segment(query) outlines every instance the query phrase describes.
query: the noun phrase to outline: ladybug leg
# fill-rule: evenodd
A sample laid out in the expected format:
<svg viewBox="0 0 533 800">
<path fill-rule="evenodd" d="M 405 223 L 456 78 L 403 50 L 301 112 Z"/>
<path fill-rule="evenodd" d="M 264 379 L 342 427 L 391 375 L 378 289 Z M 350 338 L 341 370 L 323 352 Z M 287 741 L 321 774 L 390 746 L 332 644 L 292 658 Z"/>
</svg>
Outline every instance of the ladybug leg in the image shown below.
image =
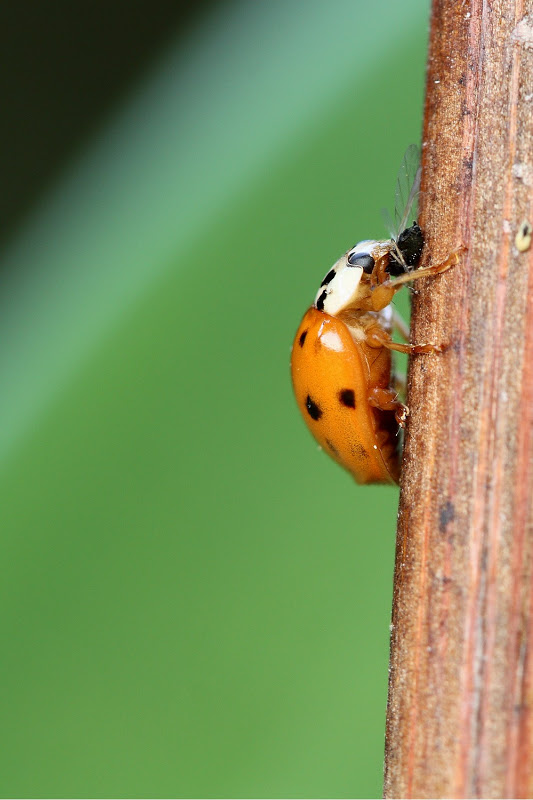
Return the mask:
<svg viewBox="0 0 533 800">
<path fill-rule="evenodd" d="M 405 284 L 419 279 L 425 277 L 432 276 L 443 273 L 457 264 L 460 256 L 466 249 L 463 245 L 442 262 L 428 267 L 408 272 L 392 280 L 388 279 L 376 287 L 372 289 L 371 300 L 372 310 L 379 311 L 386 307 L 392 300 L 395 293 Z"/>
<path fill-rule="evenodd" d="M 389 334 L 378 326 L 373 326 L 366 331 L 366 343 L 371 347 L 384 347 L 390 350 L 407 354 L 436 353 L 441 353 L 446 349 L 446 345 L 433 343 L 410 344 L 406 343 L 405 344 L 394 342 Z"/>
<path fill-rule="evenodd" d="M 396 419 L 401 428 L 405 427 L 405 421 L 409 413 L 408 407 L 398 400 L 398 395 L 394 390 L 378 387 L 373 387 L 370 391 L 368 398 L 369 405 L 384 411 L 394 411 Z"/>
<path fill-rule="evenodd" d="M 379 257 L 376 261 L 374 269 L 372 273 L 370 282 L 373 290 L 379 285 L 385 283 L 389 279 L 389 275 L 386 271 L 389 261 L 389 253 L 387 253 L 383 256 Z"/>
<path fill-rule="evenodd" d="M 393 286 L 397 287 L 424 277 L 432 276 L 440 274 L 457 265 L 460 256 L 466 249 L 463 245 L 446 258 L 443 262 L 409 272 L 402 275 L 392 281 L 386 281 L 380 288 L 390 288 Z"/>
<path fill-rule="evenodd" d="M 384 283 L 375 287 L 372 291 L 370 298 L 371 307 L 373 311 L 380 311 L 390 304 L 395 294 L 400 287 L 395 286 L 395 283 L 388 280 Z"/>
</svg>

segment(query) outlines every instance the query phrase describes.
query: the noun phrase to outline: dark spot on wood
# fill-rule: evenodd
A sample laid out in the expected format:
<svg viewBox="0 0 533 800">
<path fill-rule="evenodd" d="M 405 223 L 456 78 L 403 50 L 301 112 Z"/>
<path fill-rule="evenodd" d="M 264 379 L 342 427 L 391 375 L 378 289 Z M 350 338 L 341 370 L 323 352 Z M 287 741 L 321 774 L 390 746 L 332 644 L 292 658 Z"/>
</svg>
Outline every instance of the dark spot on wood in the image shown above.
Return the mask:
<svg viewBox="0 0 533 800">
<path fill-rule="evenodd" d="M 319 406 L 312 399 L 308 394 L 307 396 L 305 405 L 308 413 L 313 420 L 318 421 L 321 417 L 323 413 Z"/>
<path fill-rule="evenodd" d="M 448 349 L 451 349 L 454 353 L 459 353 L 461 349 L 461 342 L 457 339 L 455 339 L 449 343 Z"/>
<path fill-rule="evenodd" d="M 340 402 L 345 406 L 351 408 L 355 408 L 356 404 L 355 401 L 355 395 L 354 390 L 350 389 L 342 389 L 338 395 Z"/>
<path fill-rule="evenodd" d="M 299 343 L 300 347 L 303 347 L 308 331 L 306 330 L 302 332 L 299 338 Z"/>
<path fill-rule="evenodd" d="M 455 517 L 455 509 L 454 504 L 450 501 L 446 501 L 440 510 L 439 515 L 439 528 L 441 533 L 445 534 L 449 522 L 453 521 Z"/>
<path fill-rule="evenodd" d="M 464 86 L 466 83 L 466 77 L 465 73 L 463 73 L 458 80 L 458 84 L 462 86 Z"/>
</svg>

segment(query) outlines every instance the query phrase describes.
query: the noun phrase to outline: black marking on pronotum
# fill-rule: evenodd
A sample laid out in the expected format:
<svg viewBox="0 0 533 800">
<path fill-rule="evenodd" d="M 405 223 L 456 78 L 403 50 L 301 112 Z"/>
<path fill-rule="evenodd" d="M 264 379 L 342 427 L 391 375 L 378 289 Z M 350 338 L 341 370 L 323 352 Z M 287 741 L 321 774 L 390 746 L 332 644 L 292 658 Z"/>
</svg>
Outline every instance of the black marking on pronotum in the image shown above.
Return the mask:
<svg viewBox="0 0 533 800">
<path fill-rule="evenodd" d="M 336 273 L 335 269 L 331 269 L 327 274 L 323 280 L 321 284 L 321 287 L 325 286 L 330 283 L 333 278 L 335 277 Z"/>
<path fill-rule="evenodd" d="M 375 262 L 371 255 L 367 253 L 352 253 L 348 258 L 347 262 L 349 266 L 355 266 L 362 267 L 365 273 L 370 273 L 374 270 Z"/>
<path fill-rule="evenodd" d="M 326 443 L 331 452 L 337 457 L 341 456 L 340 455 L 339 452 L 333 443 L 328 439 L 326 439 Z"/>
<path fill-rule="evenodd" d="M 299 338 L 299 343 L 300 347 L 303 347 L 308 331 L 306 330 L 302 332 Z"/>
<path fill-rule="evenodd" d="M 324 290 L 319 297 L 316 302 L 316 308 L 320 311 L 322 311 L 324 307 L 324 303 L 327 296 L 327 294 L 326 290 Z"/>
<path fill-rule="evenodd" d="M 307 395 L 306 401 L 305 405 L 308 413 L 313 420 L 318 421 L 321 417 L 323 413 L 319 406 L 315 403 L 309 395 Z"/>
<path fill-rule="evenodd" d="M 355 408 L 356 403 L 355 402 L 355 395 L 354 390 L 350 389 L 342 389 L 339 393 L 339 399 L 341 403 L 345 406 L 349 408 Z"/>
</svg>

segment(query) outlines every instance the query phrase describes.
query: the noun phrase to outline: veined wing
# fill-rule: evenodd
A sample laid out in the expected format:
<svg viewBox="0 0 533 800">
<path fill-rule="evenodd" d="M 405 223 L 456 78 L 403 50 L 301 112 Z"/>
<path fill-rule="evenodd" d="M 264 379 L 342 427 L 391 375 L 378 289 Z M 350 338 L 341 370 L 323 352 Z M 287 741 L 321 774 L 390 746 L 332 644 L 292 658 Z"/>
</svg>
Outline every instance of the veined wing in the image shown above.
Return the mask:
<svg viewBox="0 0 533 800">
<path fill-rule="evenodd" d="M 408 226 L 409 218 L 416 219 L 418 199 L 420 184 L 420 151 L 417 145 L 412 144 L 407 149 L 402 160 L 396 183 L 395 194 L 395 207 L 394 222 L 386 209 L 382 211 L 384 222 L 391 237 L 395 242 L 398 237 Z"/>
</svg>

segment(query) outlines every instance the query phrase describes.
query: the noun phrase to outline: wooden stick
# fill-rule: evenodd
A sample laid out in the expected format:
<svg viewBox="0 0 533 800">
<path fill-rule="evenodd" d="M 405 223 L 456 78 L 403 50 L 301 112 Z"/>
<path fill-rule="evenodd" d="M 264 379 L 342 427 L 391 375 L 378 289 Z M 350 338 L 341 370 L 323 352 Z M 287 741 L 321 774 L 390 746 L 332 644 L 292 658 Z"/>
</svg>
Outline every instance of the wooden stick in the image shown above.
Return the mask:
<svg viewBox="0 0 533 800">
<path fill-rule="evenodd" d="M 412 412 L 407 426 L 397 538 L 385 770 L 385 797 L 532 797 L 533 793 L 533 252 L 521 223 L 533 219 L 533 0 L 433 0 L 423 142 L 423 168 L 420 223 L 428 239 L 424 263 L 441 260 L 462 244 L 467 248 L 459 265 L 443 275 L 421 281 L 413 300 L 412 341 L 452 342 L 443 354 L 414 356 L 410 363 L 408 404 Z"/>
</svg>

